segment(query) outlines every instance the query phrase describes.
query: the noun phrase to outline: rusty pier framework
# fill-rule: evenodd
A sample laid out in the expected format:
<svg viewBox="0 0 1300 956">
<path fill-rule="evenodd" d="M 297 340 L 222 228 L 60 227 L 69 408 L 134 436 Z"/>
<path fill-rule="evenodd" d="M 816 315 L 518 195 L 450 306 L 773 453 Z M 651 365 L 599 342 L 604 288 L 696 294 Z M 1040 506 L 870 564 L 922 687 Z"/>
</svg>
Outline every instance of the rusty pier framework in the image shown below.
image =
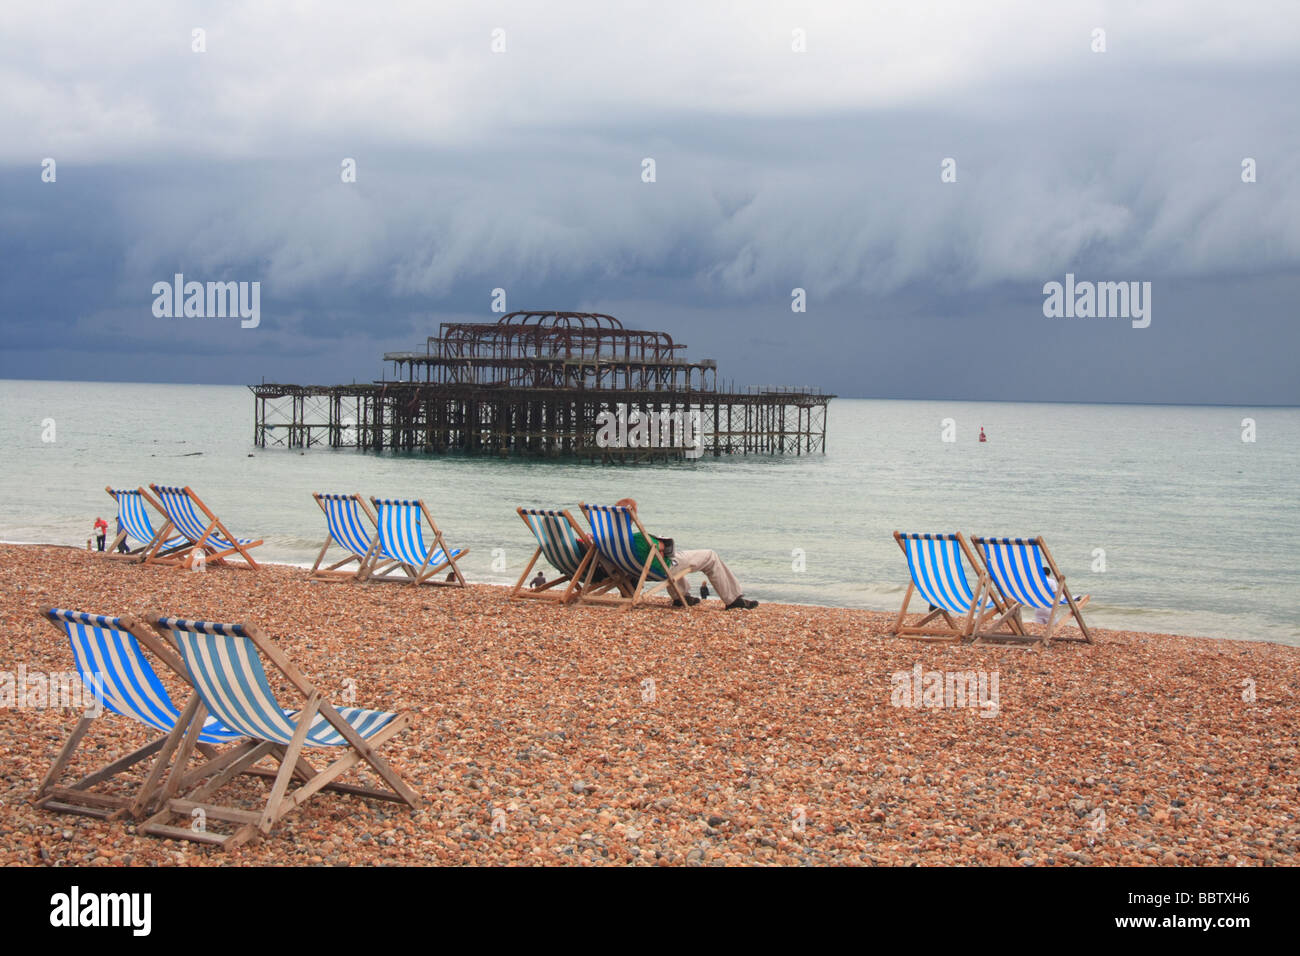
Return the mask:
<svg viewBox="0 0 1300 956">
<path fill-rule="evenodd" d="M 331 386 L 263 384 L 249 386 L 255 397 L 255 445 L 301 449 L 319 447 L 533 458 L 565 458 L 603 462 L 634 462 L 731 455 L 802 455 L 826 452 L 826 409 L 833 396 L 809 387 L 751 386 L 741 390 L 720 391 L 714 359 L 688 360 L 683 345 L 664 332 L 629 329 L 609 314 L 566 312 L 515 312 L 488 323 L 441 323 L 439 335 L 428 337 L 424 351 L 386 353 L 394 377 L 373 383 Z"/>
</svg>

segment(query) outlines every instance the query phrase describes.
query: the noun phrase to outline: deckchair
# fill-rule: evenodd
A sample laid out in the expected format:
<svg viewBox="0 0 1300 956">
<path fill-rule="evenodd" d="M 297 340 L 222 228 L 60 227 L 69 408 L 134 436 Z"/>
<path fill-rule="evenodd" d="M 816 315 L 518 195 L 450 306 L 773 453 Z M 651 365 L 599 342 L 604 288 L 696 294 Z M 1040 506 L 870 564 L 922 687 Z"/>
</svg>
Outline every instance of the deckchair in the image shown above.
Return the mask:
<svg viewBox="0 0 1300 956">
<path fill-rule="evenodd" d="M 369 580 L 406 580 L 413 584 L 428 583 L 464 587 L 466 582 L 455 561 L 470 549 L 448 549 L 441 532 L 422 500 L 383 499 L 372 497 L 377 529 L 377 546 L 373 548 L 367 573 Z M 450 567 L 454 581 L 446 582 L 435 579 L 435 575 Z M 426 547 L 422 519 L 427 522 L 433 536 L 433 542 Z"/>
<path fill-rule="evenodd" d="M 195 552 L 202 552 L 206 563 L 224 563 L 227 557 L 237 553 L 246 561 L 249 568 L 256 569 L 258 565 L 247 551 L 263 543 L 261 539 L 235 538 L 189 487 L 160 486 L 152 483 L 150 487 L 157 496 L 164 511 L 173 527 L 189 541 L 191 552 L 185 563 L 191 566 L 195 560 Z M 157 548 L 145 558 L 147 564 L 157 560 Z"/>
<path fill-rule="evenodd" d="M 371 553 L 376 544 L 375 526 L 376 518 L 368 503 L 359 495 L 313 493 L 313 497 L 325 515 L 327 523 L 327 537 L 310 572 L 312 578 L 320 580 L 365 580 L 372 571 Z M 321 565 L 331 544 L 336 544 L 350 554 L 346 557 L 324 568 Z M 352 563 L 357 562 L 356 570 L 338 570 Z"/>
<path fill-rule="evenodd" d="M 253 625 L 194 621 L 150 615 L 150 624 L 176 644 L 199 700 L 178 751 L 173 770 L 164 788 L 162 808 L 138 827 L 139 832 L 162 837 L 196 840 L 230 849 L 260 835 L 268 835 L 276 823 L 324 788 L 371 798 L 401 802 L 416 810 L 424 803 L 378 752 L 379 747 L 410 725 L 409 715 L 350 707 L 335 708 L 274 643 Z M 208 714 L 252 739 L 249 750 L 195 789 L 182 792 L 176 770 L 186 766 Z M 243 770 L 265 757 L 273 759 L 280 765 L 264 807 L 259 811 L 215 804 L 209 799 Z M 386 790 L 337 783 L 337 778 L 364 762 L 392 789 Z M 268 661 L 302 702 L 298 709 L 286 711 L 269 683 L 264 661 Z M 303 748 L 321 748 L 343 753 L 318 772 L 304 759 Z M 169 822 L 175 816 L 237 825 L 233 833 L 218 833 L 206 827 L 176 826 Z M 294 791 L 288 789 L 293 777 L 307 774 Z"/>
<path fill-rule="evenodd" d="M 579 603 L 607 604 L 632 608 L 642 603 L 647 596 L 663 588 L 684 606 L 689 607 L 688 588 L 680 583 L 690 572 L 689 568 L 673 569 L 666 559 L 660 546 L 645 530 L 635 512 L 624 506 L 597 506 L 580 503 L 580 507 L 591 528 L 592 540 L 600 556 L 611 567 L 627 576 L 630 593 L 622 591 L 618 596 L 611 594 L 579 594 Z M 638 560 L 632 535 L 639 532 L 650 547 L 644 561 Z M 595 563 L 589 565 L 583 587 L 594 575 Z"/>
<path fill-rule="evenodd" d="M 157 658 L 189 682 L 181 662 L 153 632 L 128 617 L 113 617 L 48 607 L 41 612 L 44 619 L 69 639 L 81 684 L 92 691 L 105 710 L 136 720 L 163 734 L 147 744 L 66 786 L 57 783 L 96 717 L 85 715 L 76 725 L 33 797 L 37 807 L 110 819 L 143 813 L 159 790 L 163 774 L 179 740 L 172 732 L 189 724 L 199 700 L 191 691 L 186 708 L 178 709 L 142 651 L 142 643 Z M 218 758 L 213 746 L 242 740 L 244 735 L 231 730 L 211 716 L 200 724 L 195 744 L 206 757 Z M 143 785 L 136 784 L 134 793 L 107 793 L 93 787 L 107 782 L 152 757 L 154 763 Z"/>
<path fill-rule="evenodd" d="M 625 591 L 626 576 L 605 566 L 603 578 L 589 582 L 584 589 L 581 583 L 589 566 L 600 561 L 600 556 L 591 539 L 579 526 L 568 510 L 530 509 L 519 507 L 516 511 L 534 536 L 538 546 L 510 594 L 510 598 L 536 598 L 566 604 L 582 593 L 592 596 L 618 587 Z M 541 556 L 560 574 L 536 589 L 525 587 L 528 577 Z M 562 591 L 557 588 L 567 584 Z"/>
<path fill-rule="evenodd" d="M 1049 647 L 1055 628 L 1060 622 L 1057 614 L 1065 608 L 1074 618 L 1082 634 L 1081 638 L 1061 638 L 1094 643 L 1080 609 L 1090 599 L 1087 594 L 1076 600 L 1067 587 L 1065 577 L 1057 566 L 1041 536 L 1035 538 L 977 537 L 972 538 L 980 551 L 986 572 L 1003 603 L 998 617 L 986 626 L 984 622 L 991 615 L 983 614 L 974 631 L 976 641 L 1041 642 Z M 1024 626 L 1020 612 L 1026 607 L 1051 610 L 1046 630 L 1042 635 L 1031 635 Z M 1049 567 L 1057 583 L 1055 596 L 1042 570 Z"/>
<path fill-rule="evenodd" d="M 991 598 L 985 599 L 989 584 L 962 533 L 940 534 L 895 533 L 894 537 L 907 559 L 910 577 L 908 589 L 890 635 L 923 640 L 961 640 L 971 635 L 980 610 L 997 606 Z M 905 618 L 914 592 L 918 592 L 933 607 L 916 624 L 906 625 Z M 965 573 L 965 562 L 978 572 L 976 587 L 972 589 Z"/>
<path fill-rule="evenodd" d="M 172 526 L 160 504 L 143 489 L 115 489 L 110 486 L 105 489 L 117 503 L 119 531 L 107 548 L 106 553 L 110 558 L 140 562 L 156 550 L 156 561 L 162 562 L 185 550 L 189 543 L 182 537 L 165 538 Z M 162 518 L 156 531 L 150 516 L 150 507 Z M 118 553 L 118 547 L 124 543 L 138 545 L 124 553 Z"/>
</svg>

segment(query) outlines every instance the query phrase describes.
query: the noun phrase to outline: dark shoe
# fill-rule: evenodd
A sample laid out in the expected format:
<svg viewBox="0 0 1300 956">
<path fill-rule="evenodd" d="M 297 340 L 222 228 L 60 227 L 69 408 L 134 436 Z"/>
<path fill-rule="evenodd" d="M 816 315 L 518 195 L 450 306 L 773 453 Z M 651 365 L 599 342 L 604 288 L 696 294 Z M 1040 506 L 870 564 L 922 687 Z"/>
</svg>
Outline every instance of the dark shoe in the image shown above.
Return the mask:
<svg viewBox="0 0 1300 956">
<path fill-rule="evenodd" d="M 690 595 L 686 595 L 686 601 L 687 605 L 692 606 L 698 605 L 700 602 L 700 598 Z M 674 607 L 682 607 L 683 605 L 681 600 L 674 598 L 672 603 Z"/>
<path fill-rule="evenodd" d="M 739 609 L 753 609 L 757 607 L 759 602 L 755 600 L 748 600 L 742 595 L 726 606 L 726 610 Z"/>
</svg>

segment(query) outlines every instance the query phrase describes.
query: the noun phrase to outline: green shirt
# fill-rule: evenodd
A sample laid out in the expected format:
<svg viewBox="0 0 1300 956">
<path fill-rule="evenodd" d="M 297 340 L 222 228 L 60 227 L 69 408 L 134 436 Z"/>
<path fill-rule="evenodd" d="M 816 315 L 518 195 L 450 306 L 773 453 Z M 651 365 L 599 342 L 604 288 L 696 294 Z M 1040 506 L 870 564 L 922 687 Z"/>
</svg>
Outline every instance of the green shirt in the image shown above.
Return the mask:
<svg viewBox="0 0 1300 956">
<path fill-rule="evenodd" d="M 644 566 L 651 552 L 651 545 L 647 543 L 644 536 L 639 532 L 632 532 L 632 546 L 639 565 Z M 652 567 L 652 571 L 666 575 L 668 571 L 661 561 L 656 558 L 656 565 Z M 659 540 L 651 534 L 650 539 L 657 545 L 661 544 Z"/>
</svg>

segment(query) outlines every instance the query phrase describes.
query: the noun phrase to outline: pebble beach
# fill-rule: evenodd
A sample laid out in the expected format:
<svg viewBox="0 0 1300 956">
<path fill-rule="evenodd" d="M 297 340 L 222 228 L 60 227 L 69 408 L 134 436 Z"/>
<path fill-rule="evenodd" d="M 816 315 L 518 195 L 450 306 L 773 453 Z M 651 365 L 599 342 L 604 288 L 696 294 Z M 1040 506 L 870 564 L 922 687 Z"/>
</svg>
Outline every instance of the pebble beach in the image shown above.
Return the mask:
<svg viewBox="0 0 1300 956">
<path fill-rule="evenodd" d="M 421 810 L 326 792 L 317 795 L 263 839 L 230 851 L 138 834 L 130 824 L 35 809 L 31 796 L 79 716 L 69 709 L 0 707 L 0 865 L 1003 865 L 1283 865 L 1295 863 L 1300 834 L 1300 648 L 1261 642 L 1094 630 L 1095 644 L 1057 642 L 1047 649 L 921 643 L 887 637 L 893 614 L 766 603 L 751 611 L 724 611 L 715 598 L 692 610 L 657 606 L 632 611 L 507 600 L 507 589 L 312 582 L 304 569 L 210 567 L 205 573 L 111 561 L 100 555 L 63 547 L 0 545 L 0 671 L 68 672 L 74 665 L 67 641 L 37 615 L 47 605 L 113 615 L 159 612 L 195 619 L 256 623 L 336 702 L 354 688 L 356 705 L 410 713 L 413 725 L 382 748 L 390 763 L 426 801 Z M 899 705 L 898 675 L 911 672 L 996 674 L 996 707 Z M 70 773 L 87 772 L 150 740 L 145 727 L 108 713 L 94 724 Z M 264 784 L 251 779 L 221 794 L 251 808 Z"/>
</svg>

